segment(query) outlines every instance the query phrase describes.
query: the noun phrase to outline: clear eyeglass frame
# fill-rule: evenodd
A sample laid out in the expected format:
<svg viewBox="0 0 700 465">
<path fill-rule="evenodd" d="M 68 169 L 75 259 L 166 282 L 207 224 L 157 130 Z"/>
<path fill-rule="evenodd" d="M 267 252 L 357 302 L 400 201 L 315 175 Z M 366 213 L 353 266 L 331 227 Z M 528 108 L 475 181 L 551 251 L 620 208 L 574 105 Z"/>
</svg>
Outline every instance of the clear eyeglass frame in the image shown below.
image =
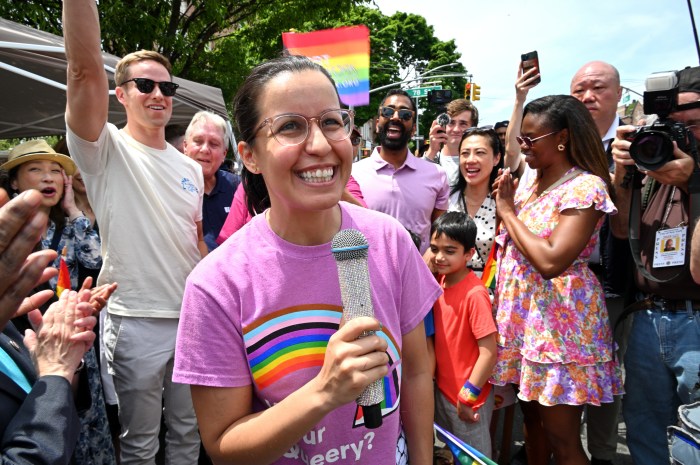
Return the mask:
<svg viewBox="0 0 700 465">
<path fill-rule="evenodd" d="M 354 110 L 332 109 L 324 112 L 314 117 L 308 117 L 294 113 L 287 113 L 265 118 L 256 130 L 256 135 L 264 126 L 269 126 L 270 134 L 281 146 L 295 146 L 304 143 L 310 134 L 311 124 L 314 120 L 328 141 L 341 141 L 349 138 L 352 131 L 354 120 Z"/>
</svg>

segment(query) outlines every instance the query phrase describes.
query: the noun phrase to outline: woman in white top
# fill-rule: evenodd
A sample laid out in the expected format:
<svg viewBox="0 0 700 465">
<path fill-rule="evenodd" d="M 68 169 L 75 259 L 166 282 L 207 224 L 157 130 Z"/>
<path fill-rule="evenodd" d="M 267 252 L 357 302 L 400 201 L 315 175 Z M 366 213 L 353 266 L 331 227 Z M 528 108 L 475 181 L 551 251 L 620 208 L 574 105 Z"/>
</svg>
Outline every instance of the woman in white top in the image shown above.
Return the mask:
<svg viewBox="0 0 700 465">
<path fill-rule="evenodd" d="M 459 172 L 456 184 L 452 186 L 448 210 L 466 212 L 475 222 L 477 226 L 476 252 L 468 264 L 480 277 L 492 247 L 496 231 L 496 215 L 495 200 L 491 193 L 491 187 L 502 164 L 499 139 L 497 133 L 492 129 L 472 128 L 465 132 L 459 146 Z"/>
</svg>

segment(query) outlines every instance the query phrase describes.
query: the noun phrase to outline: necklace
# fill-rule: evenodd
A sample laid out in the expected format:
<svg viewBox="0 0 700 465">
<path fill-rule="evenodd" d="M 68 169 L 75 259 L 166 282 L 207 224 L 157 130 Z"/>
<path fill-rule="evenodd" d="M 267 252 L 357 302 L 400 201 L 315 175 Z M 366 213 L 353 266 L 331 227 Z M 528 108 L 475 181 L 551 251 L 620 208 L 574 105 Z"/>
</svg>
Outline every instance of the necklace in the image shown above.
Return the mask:
<svg viewBox="0 0 700 465">
<path fill-rule="evenodd" d="M 556 181 L 539 194 L 537 194 L 537 189 L 533 192 L 537 198 L 541 197 L 547 194 L 567 181 L 574 178 L 583 172 L 583 170 L 577 167 L 568 173 L 561 177 Z"/>
</svg>

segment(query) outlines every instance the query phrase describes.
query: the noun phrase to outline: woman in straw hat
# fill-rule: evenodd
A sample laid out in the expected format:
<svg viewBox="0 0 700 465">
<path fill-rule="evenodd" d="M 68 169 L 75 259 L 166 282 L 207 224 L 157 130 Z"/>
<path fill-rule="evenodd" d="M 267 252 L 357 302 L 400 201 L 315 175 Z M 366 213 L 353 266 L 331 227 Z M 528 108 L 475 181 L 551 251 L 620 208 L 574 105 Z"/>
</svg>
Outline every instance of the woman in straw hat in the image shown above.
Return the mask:
<svg viewBox="0 0 700 465">
<path fill-rule="evenodd" d="M 74 163 L 68 156 L 58 153 L 42 139 L 26 141 L 10 151 L 8 161 L 0 166 L 4 176 L 4 186 L 12 196 L 33 188 L 42 194 L 41 208 L 49 215 L 49 222 L 39 245 L 41 249 L 54 249 L 60 254 L 52 266 L 60 268 L 60 256 L 64 257 L 70 276 L 70 289 L 77 289 L 80 285 L 78 275 L 79 264 L 86 268 L 97 269 L 101 268 L 100 240 L 90 221 L 76 205 L 72 187 L 72 176 L 76 170 Z M 81 433 L 73 457 L 75 464 L 112 464 L 116 462 L 108 426 L 100 376 L 94 348 L 85 353 L 84 362 L 90 394 L 90 407 L 80 413 Z M 68 287 L 67 283 L 59 283 L 60 276 L 52 278 L 49 283 L 52 289 L 60 291 L 62 287 Z M 14 324 L 19 327 L 23 326 L 20 320 Z"/>
<path fill-rule="evenodd" d="M 78 263 L 89 269 L 99 269 L 102 263 L 99 237 L 93 229 L 90 221 L 76 205 L 72 185 L 72 176 L 76 170 L 74 163 L 68 156 L 55 152 L 44 140 L 38 139 L 24 142 L 10 151 L 8 161 L 0 167 L 7 172 L 9 192 L 14 195 L 29 189 L 35 189 L 42 193 L 42 207 L 47 213 L 50 219 L 47 229 L 42 238 L 42 249 L 52 248 L 60 254 L 65 250 L 64 258 L 70 272 L 71 288 L 75 289 L 79 288 L 78 275 Z M 55 289 L 57 277 L 49 283 Z M 58 258 L 54 264 L 57 268 L 59 264 Z"/>
</svg>

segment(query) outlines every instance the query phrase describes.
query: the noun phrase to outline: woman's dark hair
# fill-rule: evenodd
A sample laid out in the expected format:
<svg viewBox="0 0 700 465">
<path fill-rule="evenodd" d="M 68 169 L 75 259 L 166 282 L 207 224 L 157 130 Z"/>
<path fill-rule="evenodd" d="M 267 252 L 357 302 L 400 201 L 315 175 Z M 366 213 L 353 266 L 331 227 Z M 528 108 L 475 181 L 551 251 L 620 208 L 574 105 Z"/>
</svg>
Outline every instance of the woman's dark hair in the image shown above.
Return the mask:
<svg viewBox="0 0 700 465">
<path fill-rule="evenodd" d="M 494 156 L 500 156 L 499 162 L 493 167 L 489 180 L 489 192 L 498 174 L 498 170 L 503 167 L 504 160 L 500 150 L 501 143 L 495 130 L 488 128 L 469 128 L 463 135 L 459 145 L 461 152 L 461 144 L 468 138 L 474 136 L 481 136 L 487 139 Z M 460 201 L 464 204 L 464 191 L 467 186 L 467 182 L 460 169 L 458 169 L 458 174 L 457 181 L 451 188 L 451 195 L 458 192 L 460 197 Z"/>
<path fill-rule="evenodd" d="M 239 135 L 239 140 L 247 143 L 252 147 L 254 143 L 261 117 L 258 106 L 262 94 L 267 84 L 278 75 L 285 73 L 299 73 L 305 71 L 317 71 L 326 76 L 337 93 L 335 82 L 327 70 L 318 64 L 305 57 L 292 55 L 286 55 L 265 62 L 255 67 L 238 90 L 233 101 L 235 127 Z M 241 173 L 241 177 L 247 200 L 247 208 L 252 216 L 263 211 L 270 206 L 269 194 L 262 175 L 253 173 L 244 166 Z"/>
<path fill-rule="evenodd" d="M 524 109 L 523 118 L 529 114 L 536 115 L 543 119 L 544 128 L 546 132 L 568 130 L 569 140 L 566 146 L 566 153 L 571 163 L 601 178 L 606 185 L 609 195 L 613 196 L 613 192 L 608 163 L 595 122 L 584 104 L 572 96 L 566 95 L 552 95 L 537 99 L 527 104 Z"/>
<path fill-rule="evenodd" d="M 475 243 L 477 232 L 477 227 L 475 223 L 466 212 L 451 211 L 445 213 L 439 217 L 432 223 L 431 230 L 431 236 L 439 237 L 443 235 L 463 245 L 465 251 L 475 247 Z"/>
</svg>

